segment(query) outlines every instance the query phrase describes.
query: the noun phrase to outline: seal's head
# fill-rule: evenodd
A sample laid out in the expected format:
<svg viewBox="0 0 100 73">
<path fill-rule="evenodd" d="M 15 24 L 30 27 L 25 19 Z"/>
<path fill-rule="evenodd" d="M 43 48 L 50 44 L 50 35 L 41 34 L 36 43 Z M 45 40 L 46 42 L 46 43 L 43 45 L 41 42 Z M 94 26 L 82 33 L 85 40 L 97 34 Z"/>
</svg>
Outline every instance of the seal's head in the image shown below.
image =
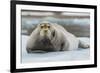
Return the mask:
<svg viewBox="0 0 100 73">
<path fill-rule="evenodd" d="M 41 22 L 38 27 L 39 27 L 40 31 L 40 34 L 39 32 L 41 39 L 46 39 L 51 40 L 53 36 L 52 34 L 55 34 L 53 33 L 54 31 L 54 30 L 51 23 L 50 23 L 46 21 L 42 22 Z"/>
</svg>

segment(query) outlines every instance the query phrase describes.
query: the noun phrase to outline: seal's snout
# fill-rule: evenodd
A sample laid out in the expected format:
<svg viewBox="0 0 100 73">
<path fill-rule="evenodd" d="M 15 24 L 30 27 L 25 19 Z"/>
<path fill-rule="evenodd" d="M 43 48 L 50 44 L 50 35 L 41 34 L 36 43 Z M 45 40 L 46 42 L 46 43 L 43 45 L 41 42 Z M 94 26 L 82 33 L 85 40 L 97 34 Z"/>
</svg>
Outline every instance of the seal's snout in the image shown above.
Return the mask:
<svg viewBox="0 0 100 73">
<path fill-rule="evenodd" d="M 49 30 L 44 30 L 45 35 L 48 31 Z"/>
</svg>

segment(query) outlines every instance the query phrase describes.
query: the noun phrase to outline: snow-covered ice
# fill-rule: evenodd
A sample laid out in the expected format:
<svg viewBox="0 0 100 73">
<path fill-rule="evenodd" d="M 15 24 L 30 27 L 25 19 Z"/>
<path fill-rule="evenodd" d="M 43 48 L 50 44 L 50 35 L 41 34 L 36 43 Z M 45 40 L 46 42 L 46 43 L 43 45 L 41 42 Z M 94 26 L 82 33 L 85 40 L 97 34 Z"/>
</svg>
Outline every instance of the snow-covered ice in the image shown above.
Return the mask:
<svg viewBox="0 0 100 73">
<path fill-rule="evenodd" d="M 52 62 L 57 61 L 67 61 L 82 60 L 88 60 L 90 57 L 90 49 L 88 48 L 89 49 L 85 49 L 79 48 L 79 50 L 69 51 L 57 52 L 43 53 L 36 53 L 28 54 L 26 50 L 26 45 L 28 37 L 29 36 L 22 35 L 22 49 L 21 47 L 22 52 L 21 55 L 22 53 L 21 57 L 22 61 L 21 59 L 22 63 L 37 62 L 50 62 L 54 61 Z M 82 37 L 78 38 L 87 43 L 89 43 L 89 38 L 85 37 L 80 38 Z"/>
</svg>

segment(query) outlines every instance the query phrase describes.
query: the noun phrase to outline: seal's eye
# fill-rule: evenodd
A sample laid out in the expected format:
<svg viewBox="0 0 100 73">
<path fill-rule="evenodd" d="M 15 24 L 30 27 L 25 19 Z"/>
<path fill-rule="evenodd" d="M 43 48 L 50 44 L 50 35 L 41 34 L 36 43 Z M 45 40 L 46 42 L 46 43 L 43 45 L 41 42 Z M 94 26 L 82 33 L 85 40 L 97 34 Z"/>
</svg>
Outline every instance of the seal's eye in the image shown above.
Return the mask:
<svg viewBox="0 0 100 73">
<path fill-rule="evenodd" d="M 43 26 L 40 27 L 43 28 Z"/>
<path fill-rule="evenodd" d="M 47 27 L 50 28 L 50 26 Z"/>
</svg>

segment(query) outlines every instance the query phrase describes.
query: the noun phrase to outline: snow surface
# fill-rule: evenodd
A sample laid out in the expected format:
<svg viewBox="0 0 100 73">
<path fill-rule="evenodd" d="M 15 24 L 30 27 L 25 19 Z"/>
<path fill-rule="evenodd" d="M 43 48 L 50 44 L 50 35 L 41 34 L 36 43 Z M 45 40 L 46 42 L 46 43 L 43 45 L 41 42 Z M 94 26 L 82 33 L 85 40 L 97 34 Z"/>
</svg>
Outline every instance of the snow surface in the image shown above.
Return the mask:
<svg viewBox="0 0 100 73">
<path fill-rule="evenodd" d="M 21 59 L 22 63 L 37 62 L 49 62 L 54 61 L 52 62 L 57 61 L 67 61 L 82 60 L 88 60 L 90 57 L 90 49 L 88 48 L 89 49 L 85 49 L 79 48 L 78 50 L 70 51 L 57 52 L 43 53 L 36 53 L 28 54 L 26 50 L 26 45 L 28 37 L 29 36 L 22 35 L 22 49 L 21 47 L 22 53 L 21 52 L 22 56 L 21 54 L 22 59 L 22 61 Z M 85 37 L 81 37 L 77 39 L 80 39 L 85 42 L 88 43 L 89 43 L 89 38 Z"/>
</svg>

